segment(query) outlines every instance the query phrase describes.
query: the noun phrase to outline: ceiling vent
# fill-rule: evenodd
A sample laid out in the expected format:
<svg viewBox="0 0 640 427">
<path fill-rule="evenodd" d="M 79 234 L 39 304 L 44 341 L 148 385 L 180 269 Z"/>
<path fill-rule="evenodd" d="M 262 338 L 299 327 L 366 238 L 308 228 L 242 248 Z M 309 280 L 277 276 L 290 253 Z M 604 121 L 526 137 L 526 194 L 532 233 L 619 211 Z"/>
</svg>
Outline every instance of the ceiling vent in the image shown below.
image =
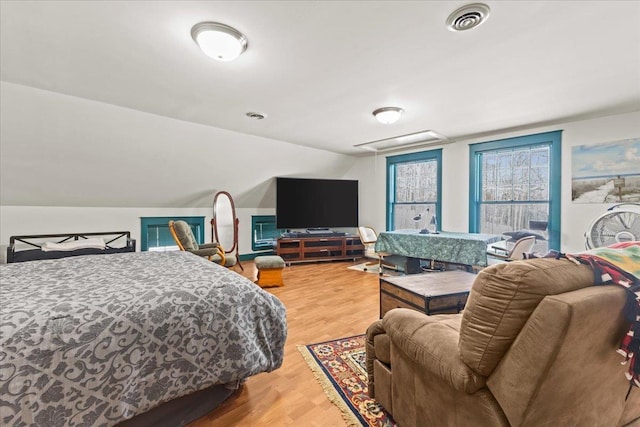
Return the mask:
<svg viewBox="0 0 640 427">
<path fill-rule="evenodd" d="M 402 149 L 419 147 L 420 146 L 439 145 L 454 142 L 446 137 L 432 130 L 427 130 L 425 131 L 418 132 L 411 134 L 403 135 L 356 145 L 354 147 L 373 152 L 383 152 Z"/>
<path fill-rule="evenodd" d="M 267 116 L 265 115 L 260 113 L 254 112 L 247 112 L 246 115 L 248 118 L 256 120 L 261 120 L 265 118 Z"/>
<path fill-rule="evenodd" d="M 489 16 L 490 9 L 487 5 L 480 3 L 474 3 L 462 6 L 449 15 L 446 22 L 447 24 L 447 28 L 452 31 L 465 31 L 476 27 L 483 23 Z"/>
</svg>

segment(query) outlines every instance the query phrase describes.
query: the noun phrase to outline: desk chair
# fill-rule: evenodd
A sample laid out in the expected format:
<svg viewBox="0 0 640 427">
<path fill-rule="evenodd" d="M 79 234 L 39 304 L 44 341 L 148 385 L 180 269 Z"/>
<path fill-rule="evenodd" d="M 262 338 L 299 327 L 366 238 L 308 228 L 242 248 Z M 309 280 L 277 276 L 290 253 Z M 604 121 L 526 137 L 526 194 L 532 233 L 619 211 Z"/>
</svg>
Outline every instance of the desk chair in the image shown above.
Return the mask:
<svg viewBox="0 0 640 427">
<path fill-rule="evenodd" d="M 536 236 L 527 236 L 518 239 L 510 250 L 500 246 L 491 246 L 492 251 L 487 251 L 488 257 L 488 265 L 490 265 L 513 260 L 525 259 L 525 254 L 530 253 L 536 243 Z"/>
<path fill-rule="evenodd" d="M 365 247 L 365 257 L 378 260 L 366 263 L 364 267 L 364 271 L 367 271 L 367 266 L 378 265 L 379 273 L 382 274 L 382 269 L 386 267 L 392 269 L 397 270 L 397 266 L 388 262 L 384 262 L 384 256 L 389 255 L 384 253 L 375 252 L 375 244 L 377 241 L 377 233 L 372 227 L 362 226 L 358 226 L 358 233 L 362 243 Z"/>
</svg>

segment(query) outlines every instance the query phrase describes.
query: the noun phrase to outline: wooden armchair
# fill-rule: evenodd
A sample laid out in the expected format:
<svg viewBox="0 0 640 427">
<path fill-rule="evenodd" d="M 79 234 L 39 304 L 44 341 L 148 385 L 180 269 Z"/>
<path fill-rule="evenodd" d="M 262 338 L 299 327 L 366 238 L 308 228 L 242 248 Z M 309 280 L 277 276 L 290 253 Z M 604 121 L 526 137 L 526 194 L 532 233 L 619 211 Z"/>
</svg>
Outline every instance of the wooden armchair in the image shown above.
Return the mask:
<svg viewBox="0 0 640 427">
<path fill-rule="evenodd" d="M 198 244 L 189 225 L 184 221 L 180 220 L 176 221 L 171 220 L 169 223 L 169 229 L 173 237 L 181 251 L 187 251 L 206 258 L 221 265 L 225 265 L 226 259 L 224 250 L 217 242 L 206 244 Z"/>
</svg>

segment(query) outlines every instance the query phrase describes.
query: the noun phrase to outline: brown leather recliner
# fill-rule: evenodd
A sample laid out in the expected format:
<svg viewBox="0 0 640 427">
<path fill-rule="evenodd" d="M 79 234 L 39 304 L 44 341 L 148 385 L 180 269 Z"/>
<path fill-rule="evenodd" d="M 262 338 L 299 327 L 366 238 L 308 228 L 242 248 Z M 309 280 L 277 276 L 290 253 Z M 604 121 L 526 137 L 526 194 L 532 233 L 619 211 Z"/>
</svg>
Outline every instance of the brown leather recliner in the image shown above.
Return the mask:
<svg viewBox="0 0 640 427">
<path fill-rule="evenodd" d="M 588 266 L 575 264 L 569 261 L 545 258 L 511 262 L 483 269 L 477 276 L 464 311 L 460 314 L 430 316 L 408 309 L 393 309 L 367 329 L 367 368 L 369 376 L 369 393 L 391 414 L 401 427 L 426 426 L 621 426 L 640 419 L 640 388 L 631 387 L 625 375 L 629 365 L 622 365 L 623 357 L 616 352 L 629 326 L 622 313 L 628 293 L 618 285 L 593 286 L 593 273 Z"/>
</svg>

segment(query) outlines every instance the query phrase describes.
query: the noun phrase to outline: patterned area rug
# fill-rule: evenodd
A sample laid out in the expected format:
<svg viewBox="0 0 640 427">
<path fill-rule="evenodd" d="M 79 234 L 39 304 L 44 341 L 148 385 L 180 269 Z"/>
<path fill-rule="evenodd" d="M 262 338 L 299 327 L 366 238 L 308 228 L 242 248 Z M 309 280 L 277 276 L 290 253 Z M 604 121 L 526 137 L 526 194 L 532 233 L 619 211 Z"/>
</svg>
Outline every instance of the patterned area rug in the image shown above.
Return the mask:
<svg viewBox="0 0 640 427">
<path fill-rule="evenodd" d="M 397 426 L 388 413 L 373 399 L 367 395 L 367 375 L 365 361 L 365 335 L 359 335 L 352 337 L 303 346 L 298 346 L 299 350 L 325 391 L 330 401 L 339 407 L 348 426 L 382 426 L 388 427 Z"/>
</svg>

